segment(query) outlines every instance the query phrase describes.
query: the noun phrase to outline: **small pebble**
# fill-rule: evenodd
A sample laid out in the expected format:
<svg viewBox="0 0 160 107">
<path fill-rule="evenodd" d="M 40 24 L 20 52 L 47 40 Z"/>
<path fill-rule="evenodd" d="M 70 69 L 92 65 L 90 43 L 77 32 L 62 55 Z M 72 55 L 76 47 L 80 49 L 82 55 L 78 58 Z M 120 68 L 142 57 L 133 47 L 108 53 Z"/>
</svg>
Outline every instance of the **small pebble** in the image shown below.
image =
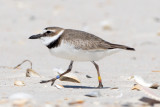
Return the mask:
<svg viewBox="0 0 160 107">
<path fill-rule="evenodd" d="M 104 20 L 105 21 L 101 21 L 100 24 L 101 25 L 103 30 L 112 30 L 111 23 L 110 21 Z"/>
<path fill-rule="evenodd" d="M 87 75 L 85 76 L 88 78 L 93 78 L 91 76 Z"/>
</svg>

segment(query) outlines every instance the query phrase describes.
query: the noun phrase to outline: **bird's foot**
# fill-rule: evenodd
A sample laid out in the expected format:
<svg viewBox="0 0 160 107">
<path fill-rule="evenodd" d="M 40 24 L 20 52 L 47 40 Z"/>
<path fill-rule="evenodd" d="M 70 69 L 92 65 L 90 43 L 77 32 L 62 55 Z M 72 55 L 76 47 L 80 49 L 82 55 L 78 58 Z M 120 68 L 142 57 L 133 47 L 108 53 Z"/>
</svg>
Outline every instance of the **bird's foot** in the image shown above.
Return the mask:
<svg viewBox="0 0 160 107">
<path fill-rule="evenodd" d="M 102 82 L 101 84 L 100 82 L 97 88 L 103 88 Z"/>
<path fill-rule="evenodd" d="M 44 80 L 39 83 L 45 83 L 52 82 L 51 85 L 51 87 L 54 83 L 56 79 L 57 78 L 55 78 L 48 80 Z"/>
</svg>

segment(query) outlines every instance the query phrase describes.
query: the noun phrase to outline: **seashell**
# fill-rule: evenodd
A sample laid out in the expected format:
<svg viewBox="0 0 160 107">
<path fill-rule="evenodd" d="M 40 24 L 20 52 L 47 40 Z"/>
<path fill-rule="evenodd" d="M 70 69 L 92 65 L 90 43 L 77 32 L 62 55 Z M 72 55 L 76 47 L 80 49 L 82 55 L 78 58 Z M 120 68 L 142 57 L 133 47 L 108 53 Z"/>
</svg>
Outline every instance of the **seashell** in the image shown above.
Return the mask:
<svg viewBox="0 0 160 107">
<path fill-rule="evenodd" d="M 69 105 L 82 104 L 84 103 L 84 100 L 79 100 L 71 102 L 70 101 Z"/>
<path fill-rule="evenodd" d="M 151 71 L 154 72 L 160 72 L 160 71 Z"/>
<path fill-rule="evenodd" d="M 106 96 L 110 96 L 111 98 L 117 98 L 117 99 L 123 97 L 123 93 L 118 91 L 117 92 L 111 93 L 109 95 Z M 118 93 L 117 93 L 118 92 Z"/>
<path fill-rule="evenodd" d="M 116 96 L 116 98 L 120 98 L 123 97 L 123 93 L 120 93 L 120 94 Z"/>
<path fill-rule="evenodd" d="M 57 84 L 56 84 L 54 86 L 59 89 L 65 88 L 61 85 Z"/>
<path fill-rule="evenodd" d="M 15 100 L 12 102 L 14 107 L 25 107 L 26 104 L 27 106 L 28 100 L 24 99 L 19 99 L 21 100 Z"/>
<path fill-rule="evenodd" d="M 99 91 L 95 91 L 91 92 L 85 95 L 85 96 L 92 97 L 100 97 L 101 95 Z"/>
<path fill-rule="evenodd" d="M 102 21 L 100 23 L 101 27 L 102 25 L 103 30 L 112 30 L 111 24 L 112 23 L 106 20 Z"/>
<path fill-rule="evenodd" d="M 53 104 L 50 102 L 46 102 L 44 106 L 45 107 L 53 107 Z"/>
<path fill-rule="evenodd" d="M 133 85 L 132 90 L 138 90 L 139 91 L 140 90 L 140 86 L 138 84 L 134 84 L 134 87 Z"/>
<path fill-rule="evenodd" d="M 11 100 L 13 104 L 14 107 L 23 107 L 27 106 L 27 107 L 31 106 L 33 102 L 32 101 L 33 97 L 29 94 L 23 93 L 16 93 L 14 94 L 10 96 L 9 95 L 9 100 Z"/>
<path fill-rule="evenodd" d="M 92 103 L 96 106 L 99 106 L 100 104 L 100 102 L 96 101 L 95 101 Z"/>
<path fill-rule="evenodd" d="M 25 93 L 14 93 L 16 94 L 12 94 L 10 97 L 9 95 L 9 100 L 24 99 L 33 99 L 33 96 L 29 94 Z"/>
<path fill-rule="evenodd" d="M 22 81 L 17 80 L 17 81 L 14 82 L 14 85 L 17 86 L 25 86 L 25 83 Z"/>
<path fill-rule="evenodd" d="M 127 80 L 131 80 L 134 79 L 134 76 L 131 76 L 127 78 Z"/>
<path fill-rule="evenodd" d="M 151 98 L 155 100 L 160 101 L 160 95 L 156 95 L 158 94 L 156 93 L 160 93 L 160 92 L 157 92 L 155 93 L 154 91 L 153 93 L 153 89 L 146 87 L 145 87 L 141 85 L 139 85 L 141 91 L 142 91 Z"/>
<path fill-rule="evenodd" d="M 80 83 L 80 81 L 76 76 L 74 73 L 68 73 L 64 75 L 59 78 L 60 79 L 58 80 L 71 82 Z M 65 72 L 64 70 L 55 68 L 56 69 L 52 69 L 58 73 L 58 75 L 59 75 Z"/>
<path fill-rule="evenodd" d="M 151 85 L 150 88 L 157 89 L 158 89 L 159 85 L 160 84 L 155 83 Z"/>
<path fill-rule="evenodd" d="M 69 100 L 69 98 L 64 98 L 64 100 Z"/>
<path fill-rule="evenodd" d="M 38 73 L 31 69 L 27 69 L 26 73 L 26 77 L 41 77 Z"/>
<path fill-rule="evenodd" d="M 71 74 L 67 74 L 61 77 L 60 78 L 59 80 L 63 81 L 67 81 L 71 82 L 80 83 L 80 80 L 78 78 Z"/>
<path fill-rule="evenodd" d="M 143 80 L 142 77 L 138 76 L 134 76 L 134 78 L 135 82 L 136 82 L 141 85 L 147 87 L 156 89 L 160 86 L 158 84 L 154 83 L 154 84 L 152 83 L 148 83 Z"/>
</svg>

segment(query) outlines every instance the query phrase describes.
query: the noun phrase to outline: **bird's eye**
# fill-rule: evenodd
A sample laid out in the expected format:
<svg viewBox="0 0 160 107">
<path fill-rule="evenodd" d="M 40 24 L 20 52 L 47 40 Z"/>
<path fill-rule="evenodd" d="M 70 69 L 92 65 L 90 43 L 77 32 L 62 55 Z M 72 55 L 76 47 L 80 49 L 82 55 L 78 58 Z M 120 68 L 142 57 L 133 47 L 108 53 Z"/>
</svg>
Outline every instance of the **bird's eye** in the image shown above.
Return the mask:
<svg viewBox="0 0 160 107">
<path fill-rule="evenodd" d="M 50 31 L 45 32 L 49 34 L 53 32 Z"/>
</svg>

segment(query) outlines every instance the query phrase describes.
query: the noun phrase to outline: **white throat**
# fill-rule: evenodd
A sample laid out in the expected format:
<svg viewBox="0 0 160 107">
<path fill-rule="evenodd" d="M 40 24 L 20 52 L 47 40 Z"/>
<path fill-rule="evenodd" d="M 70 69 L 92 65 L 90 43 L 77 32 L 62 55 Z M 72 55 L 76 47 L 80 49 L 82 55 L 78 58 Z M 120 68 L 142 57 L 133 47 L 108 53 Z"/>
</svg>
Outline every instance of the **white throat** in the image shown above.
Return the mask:
<svg viewBox="0 0 160 107">
<path fill-rule="evenodd" d="M 56 41 L 63 33 L 65 31 L 63 30 L 58 33 L 58 34 L 51 37 L 42 37 L 40 38 L 43 44 L 47 46 L 48 45 L 52 42 Z"/>
</svg>

